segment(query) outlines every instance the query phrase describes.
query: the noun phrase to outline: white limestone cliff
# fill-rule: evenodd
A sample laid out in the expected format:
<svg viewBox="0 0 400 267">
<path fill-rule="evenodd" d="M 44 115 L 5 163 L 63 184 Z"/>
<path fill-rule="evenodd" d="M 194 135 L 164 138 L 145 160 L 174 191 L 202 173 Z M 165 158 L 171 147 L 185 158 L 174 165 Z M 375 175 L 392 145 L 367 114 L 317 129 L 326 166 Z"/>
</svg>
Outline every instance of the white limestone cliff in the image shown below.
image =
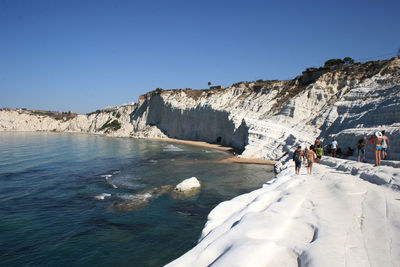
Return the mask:
<svg viewBox="0 0 400 267">
<path fill-rule="evenodd" d="M 142 96 L 138 104 L 125 105 L 71 118 L 57 118 L 24 110 L 0 110 L 0 131 L 49 131 L 105 134 L 111 136 L 145 138 L 152 137 L 161 138 L 165 137 L 204 141 L 232 146 L 243 151 L 240 157 L 271 159 L 276 161 L 295 146 L 311 144 L 318 135 L 327 144 L 332 136 L 336 136 L 341 148 L 354 147 L 358 139 L 365 135 L 369 135 L 378 130 L 385 130 L 391 140 L 390 158 L 400 160 L 400 154 L 400 106 L 400 59 L 371 62 L 306 73 L 291 81 L 270 81 L 259 83 L 239 83 L 225 89 L 201 90 L 162 90 L 154 91 Z M 104 128 L 104 124 L 117 120 L 122 127 L 117 130 Z M 367 156 L 372 157 L 372 146 L 367 146 Z"/>
<path fill-rule="evenodd" d="M 397 162 L 393 161 L 392 165 L 375 167 L 373 165 L 323 156 L 322 165 L 315 164 L 313 174 L 305 176 L 304 167 L 301 175 L 295 175 L 293 163 L 287 154 L 294 146 L 311 144 L 318 135 L 327 144 L 333 135 L 338 139 L 341 148 L 354 147 L 359 138 L 370 135 L 377 130 L 386 130 L 391 142 L 389 153 L 391 159 L 400 161 L 400 59 L 382 61 L 320 70 L 302 75 L 291 81 L 274 81 L 259 83 L 240 83 L 226 89 L 214 90 L 172 90 L 151 92 L 141 97 L 139 103 L 112 108 L 86 115 L 69 115 L 64 118 L 57 115 L 25 110 L 0 110 L 0 131 L 52 131 L 89 133 L 140 138 L 155 137 L 167 137 L 215 142 L 236 147 L 243 150 L 242 157 L 281 159 L 276 168 L 282 167 L 282 172 L 272 181 L 266 183 L 262 188 L 221 203 L 210 213 L 198 244 L 191 250 L 172 262 L 171 266 L 397 266 L 400 259 L 399 224 L 400 213 L 399 194 L 400 182 Z M 145 191 L 139 201 L 118 203 L 113 207 L 120 210 L 134 210 L 146 204 L 150 196 L 162 194 L 169 190 L 168 186 Z M 104 126 L 116 119 L 121 127 L 116 130 Z M 367 158 L 372 159 L 372 145 L 367 145 Z"/>
</svg>

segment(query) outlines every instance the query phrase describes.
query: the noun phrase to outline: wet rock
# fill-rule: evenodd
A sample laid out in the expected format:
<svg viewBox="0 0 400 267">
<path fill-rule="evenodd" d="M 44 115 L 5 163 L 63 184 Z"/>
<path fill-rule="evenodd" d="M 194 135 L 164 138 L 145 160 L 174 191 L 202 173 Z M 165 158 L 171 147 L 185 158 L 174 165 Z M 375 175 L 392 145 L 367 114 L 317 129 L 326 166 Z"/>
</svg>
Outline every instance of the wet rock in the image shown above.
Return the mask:
<svg viewBox="0 0 400 267">
<path fill-rule="evenodd" d="M 173 191 L 171 195 L 175 198 L 183 198 L 190 197 L 195 195 L 199 192 L 201 184 L 200 183 L 196 177 L 192 177 L 190 178 L 185 180 L 176 186 Z"/>
<path fill-rule="evenodd" d="M 115 202 L 112 206 L 113 209 L 120 211 L 132 211 L 137 210 L 144 207 L 148 204 L 150 200 L 156 198 L 160 196 L 168 193 L 172 190 L 172 186 L 170 185 L 163 185 L 163 186 L 151 188 L 140 192 L 140 193 L 134 195 L 123 197 L 125 198 L 121 201 Z"/>
</svg>

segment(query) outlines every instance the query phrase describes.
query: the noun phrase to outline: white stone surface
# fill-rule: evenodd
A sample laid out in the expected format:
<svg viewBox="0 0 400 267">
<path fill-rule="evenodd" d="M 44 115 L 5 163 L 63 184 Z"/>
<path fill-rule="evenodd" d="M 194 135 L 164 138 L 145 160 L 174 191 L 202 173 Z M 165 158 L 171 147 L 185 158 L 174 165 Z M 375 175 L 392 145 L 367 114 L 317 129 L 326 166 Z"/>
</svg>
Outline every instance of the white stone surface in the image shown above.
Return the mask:
<svg viewBox="0 0 400 267">
<path fill-rule="evenodd" d="M 400 169 L 384 166 L 374 167 L 370 164 L 323 158 L 327 165 L 314 164 L 313 175 L 307 175 L 304 166 L 299 176 L 294 174 L 294 165 L 292 161 L 284 164 L 285 168 L 274 181 L 265 184 L 262 188 L 221 203 L 211 211 L 200 238 L 198 245 L 179 258 L 172 262 L 168 266 L 261 266 L 397 266 L 400 261 L 400 192 L 394 188 L 399 186 Z"/>
<path fill-rule="evenodd" d="M 174 189 L 174 190 L 179 192 L 183 192 L 195 189 L 200 187 L 201 185 L 197 178 L 196 177 L 192 177 L 187 179 L 186 179 L 177 185 L 176 186 Z"/>
<path fill-rule="evenodd" d="M 355 148 L 358 139 L 384 129 L 390 138 L 389 159 L 400 160 L 400 59 L 395 59 L 380 65 L 365 64 L 365 72 L 342 71 L 325 73 L 316 81 L 302 88 L 297 84 L 299 80 L 274 82 L 257 91 L 256 84 L 239 84 L 223 90 L 201 92 L 195 97 L 192 92 L 178 91 L 165 91 L 144 96 L 138 104 L 128 105 L 89 115 L 79 115 L 70 121 L 60 121 L 44 116 L 30 115 L 17 111 L 0 111 L 0 131 L 50 131 L 91 133 L 141 138 L 154 137 L 166 137 L 214 142 L 220 139 L 223 144 L 243 149 L 242 157 L 282 160 L 275 166 L 282 171 L 273 182 L 265 184 L 262 188 L 221 203 L 210 213 L 198 245 L 175 261 L 170 266 L 384 266 L 398 266 L 400 261 L 400 183 L 399 163 L 391 162 L 389 166 L 374 167 L 370 164 L 324 157 L 321 165 L 315 165 L 313 175 L 307 176 L 303 167 L 301 176 L 294 175 L 293 161 L 286 162 L 294 147 L 310 145 L 318 135 L 326 146 L 334 135 L 344 152 L 348 146 Z M 111 119 L 118 119 L 123 127 L 115 132 L 100 131 L 101 126 Z M 373 145 L 367 144 L 367 160 L 373 160 Z M 121 114 L 120 118 L 116 118 L 114 110 Z"/>
</svg>

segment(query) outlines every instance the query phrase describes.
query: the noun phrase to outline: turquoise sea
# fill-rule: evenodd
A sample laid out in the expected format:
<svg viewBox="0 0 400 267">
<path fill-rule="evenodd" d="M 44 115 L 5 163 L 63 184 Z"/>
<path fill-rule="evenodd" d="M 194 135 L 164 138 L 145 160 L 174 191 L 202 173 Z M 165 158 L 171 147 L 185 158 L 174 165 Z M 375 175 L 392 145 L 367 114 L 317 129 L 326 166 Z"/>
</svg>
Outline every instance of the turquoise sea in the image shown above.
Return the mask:
<svg viewBox="0 0 400 267">
<path fill-rule="evenodd" d="M 272 166 L 225 163 L 219 162 L 230 155 L 226 152 L 181 144 L 90 135 L 49 133 L 16 133 L 2 132 L 0 136 L 0 266 L 161 266 L 177 258 L 195 245 L 207 219 L 208 214 L 218 203 L 258 188 L 274 176 Z M 194 175 L 203 184 L 197 195 L 187 198 L 175 198 L 157 189 L 165 185 L 175 185 Z M 131 203 L 142 203 L 138 207 Z"/>
</svg>

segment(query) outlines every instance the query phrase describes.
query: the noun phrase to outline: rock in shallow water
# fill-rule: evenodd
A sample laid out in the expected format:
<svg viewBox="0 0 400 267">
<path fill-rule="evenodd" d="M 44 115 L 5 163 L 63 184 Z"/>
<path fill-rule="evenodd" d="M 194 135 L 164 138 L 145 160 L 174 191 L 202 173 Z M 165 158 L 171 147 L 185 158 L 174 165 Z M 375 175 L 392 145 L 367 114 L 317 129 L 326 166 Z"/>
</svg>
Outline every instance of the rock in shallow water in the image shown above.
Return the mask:
<svg viewBox="0 0 400 267">
<path fill-rule="evenodd" d="M 181 198 L 190 197 L 198 193 L 199 190 L 201 185 L 197 178 L 196 177 L 192 177 L 190 178 L 185 180 L 177 185 L 174 189 L 172 193 L 173 198 L 174 197 Z"/>
</svg>

